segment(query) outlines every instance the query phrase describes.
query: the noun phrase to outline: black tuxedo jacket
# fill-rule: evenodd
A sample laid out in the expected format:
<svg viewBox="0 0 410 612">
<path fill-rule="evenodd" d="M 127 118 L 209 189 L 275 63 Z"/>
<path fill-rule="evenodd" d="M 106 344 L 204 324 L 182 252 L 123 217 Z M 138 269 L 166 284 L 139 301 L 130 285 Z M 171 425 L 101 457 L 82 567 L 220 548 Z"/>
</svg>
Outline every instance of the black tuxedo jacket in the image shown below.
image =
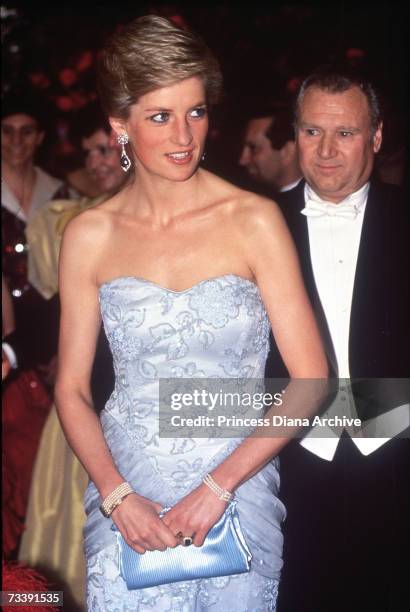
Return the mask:
<svg viewBox="0 0 410 612">
<path fill-rule="evenodd" d="M 351 378 L 396 378 L 409 376 L 409 318 L 408 229 L 408 209 L 401 190 L 395 186 L 384 184 L 372 178 L 370 186 L 363 224 L 358 256 L 352 301 L 349 343 L 349 361 Z M 279 203 L 296 245 L 306 288 L 315 312 L 328 358 L 331 371 L 337 376 L 336 359 L 329 331 L 314 279 L 310 253 L 307 217 L 299 212 L 305 207 L 304 196 L 305 181 L 301 181 L 295 188 L 281 195 Z M 286 375 L 286 370 L 273 338 L 266 371 L 266 377 L 282 377 Z M 406 390 L 402 387 L 398 394 L 406 394 Z"/>
<path fill-rule="evenodd" d="M 34 367 L 40 363 L 46 365 L 57 352 L 59 319 L 60 309 L 59 300 L 57 294 L 47 301 L 33 288 L 31 287 L 23 296 L 21 303 L 19 298 L 12 299 L 16 317 L 16 329 L 1 340 L 10 345 L 16 355 L 18 368 Z"/>
</svg>

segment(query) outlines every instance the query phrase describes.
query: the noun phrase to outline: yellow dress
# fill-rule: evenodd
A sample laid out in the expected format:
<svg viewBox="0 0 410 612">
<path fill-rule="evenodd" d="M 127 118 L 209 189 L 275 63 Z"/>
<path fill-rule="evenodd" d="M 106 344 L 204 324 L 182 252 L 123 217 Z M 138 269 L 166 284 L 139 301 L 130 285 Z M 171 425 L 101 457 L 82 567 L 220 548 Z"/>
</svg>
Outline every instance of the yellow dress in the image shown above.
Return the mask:
<svg viewBox="0 0 410 612">
<path fill-rule="evenodd" d="M 74 600 L 78 610 L 85 609 L 85 578 L 86 574 L 82 532 L 85 516 L 83 505 L 83 496 L 88 480 L 87 474 L 71 450 L 67 443 L 54 406 L 53 405 L 44 428 L 33 473 L 25 531 L 22 538 L 19 554 L 19 560 L 28 563 L 30 567 L 40 570 L 63 591 L 65 601 Z"/>
</svg>

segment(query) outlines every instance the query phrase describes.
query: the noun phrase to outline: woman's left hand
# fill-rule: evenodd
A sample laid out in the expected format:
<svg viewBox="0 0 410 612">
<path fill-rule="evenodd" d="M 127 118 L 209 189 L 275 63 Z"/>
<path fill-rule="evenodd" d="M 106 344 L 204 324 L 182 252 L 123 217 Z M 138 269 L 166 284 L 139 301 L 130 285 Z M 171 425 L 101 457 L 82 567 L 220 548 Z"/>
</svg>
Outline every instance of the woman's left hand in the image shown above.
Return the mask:
<svg viewBox="0 0 410 612">
<path fill-rule="evenodd" d="M 200 486 L 177 503 L 171 510 L 166 513 L 162 519 L 175 535 L 179 533 L 193 538 L 193 543 L 196 547 L 202 545 L 208 532 L 220 518 L 227 507 L 227 503 L 221 500 L 205 485 L 201 484 Z"/>
</svg>

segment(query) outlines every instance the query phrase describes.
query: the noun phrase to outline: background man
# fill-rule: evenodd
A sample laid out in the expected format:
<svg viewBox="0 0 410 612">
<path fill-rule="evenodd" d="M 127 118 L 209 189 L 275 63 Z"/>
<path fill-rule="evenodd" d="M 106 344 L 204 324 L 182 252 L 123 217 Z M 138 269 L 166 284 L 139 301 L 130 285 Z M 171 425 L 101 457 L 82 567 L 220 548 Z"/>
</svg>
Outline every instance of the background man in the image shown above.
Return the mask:
<svg viewBox="0 0 410 612">
<path fill-rule="evenodd" d="M 277 106 L 276 108 L 268 109 L 254 116 L 248 121 L 245 132 L 242 152 L 238 163 L 245 168 L 252 179 L 269 187 L 270 196 L 275 195 L 275 192 L 283 192 L 293 188 L 298 183 L 302 176 L 297 159 L 292 110 L 284 106 Z"/>
<path fill-rule="evenodd" d="M 407 211 L 398 188 L 378 182 L 372 175 L 375 154 L 379 151 L 382 139 L 382 123 L 377 95 L 370 84 L 345 74 L 324 70 L 307 78 L 301 86 L 296 109 L 296 140 L 301 169 L 306 180 L 281 196 L 282 209 L 296 243 L 307 289 L 316 311 L 331 369 L 340 379 L 408 377 L 409 318 L 406 234 L 408 226 Z M 408 484 L 408 439 L 388 440 L 401 431 L 393 428 L 383 439 L 352 438 L 344 432 L 329 430 L 329 437 L 319 439 L 309 435 L 301 443 L 291 442 L 282 454 L 282 494 L 288 510 L 285 541 L 285 565 L 281 598 L 286 612 L 358 611 L 391 612 L 403 609 L 405 536 L 409 507 Z M 364 406 L 371 411 L 363 418 L 370 419 L 395 406 L 408 419 L 408 399 L 401 397 L 393 406 L 383 402 L 375 415 L 373 399 Z M 339 399 L 348 412 L 361 416 L 357 396 L 340 390 Z M 284 375 L 275 347 L 268 362 L 267 376 Z M 377 417 L 388 430 L 391 424 L 384 415 Z"/>
</svg>

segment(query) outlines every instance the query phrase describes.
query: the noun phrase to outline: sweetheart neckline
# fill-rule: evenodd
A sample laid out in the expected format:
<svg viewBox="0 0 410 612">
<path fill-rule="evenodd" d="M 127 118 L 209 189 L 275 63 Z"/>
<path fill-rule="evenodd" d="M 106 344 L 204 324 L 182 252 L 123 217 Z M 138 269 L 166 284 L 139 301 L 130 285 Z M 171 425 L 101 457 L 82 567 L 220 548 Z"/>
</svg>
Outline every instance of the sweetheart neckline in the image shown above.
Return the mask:
<svg viewBox="0 0 410 612">
<path fill-rule="evenodd" d="M 105 287 L 122 280 L 132 280 L 139 281 L 148 285 L 150 285 L 167 292 L 175 294 L 184 294 L 208 282 L 218 280 L 229 277 L 232 277 L 252 285 L 258 289 L 257 285 L 254 281 L 233 273 L 228 273 L 226 274 L 220 275 L 204 279 L 183 290 L 174 290 L 163 286 L 153 281 L 134 275 L 125 275 L 116 277 L 102 283 L 98 287 L 99 291 Z"/>
</svg>

